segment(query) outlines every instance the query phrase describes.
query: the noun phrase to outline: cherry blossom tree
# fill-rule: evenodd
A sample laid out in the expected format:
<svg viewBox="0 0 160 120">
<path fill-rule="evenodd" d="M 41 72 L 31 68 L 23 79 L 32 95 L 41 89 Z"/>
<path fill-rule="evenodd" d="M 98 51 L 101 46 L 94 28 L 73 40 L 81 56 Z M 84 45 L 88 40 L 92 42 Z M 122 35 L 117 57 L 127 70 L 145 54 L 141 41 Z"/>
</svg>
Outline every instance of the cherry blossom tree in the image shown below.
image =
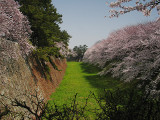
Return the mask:
<svg viewBox="0 0 160 120">
<path fill-rule="evenodd" d="M 110 5 L 108 6 L 115 9 L 110 10 L 111 14 L 110 18 L 111 17 L 118 17 L 118 16 L 132 11 L 136 11 L 143 12 L 143 13 L 145 16 L 149 16 L 151 12 L 154 8 L 156 8 L 158 12 L 159 15 L 160 13 L 160 8 L 159 3 L 160 5 L 160 0 L 116 0 L 113 2 L 109 2 L 105 3 Z"/>
<path fill-rule="evenodd" d="M 143 83 L 149 83 L 148 85 L 148 89 L 152 89 L 152 92 L 156 91 L 157 92 L 160 88 L 158 88 L 158 84 L 160 84 L 160 30 L 160 20 L 158 20 L 158 21 L 145 24 L 141 24 L 134 26 L 126 27 L 120 30 L 113 32 L 107 39 L 100 42 L 99 42 L 87 50 L 82 61 L 87 62 L 97 65 L 98 64 L 103 70 L 100 74 L 100 75 L 104 75 L 108 73 L 112 73 L 113 76 L 116 77 L 120 78 L 125 81 L 128 82 L 132 80 L 138 79 L 143 81 Z"/>
<path fill-rule="evenodd" d="M 55 42 L 56 48 L 57 46 L 60 50 L 59 49 L 60 54 L 66 58 L 68 54 L 69 50 L 68 51 L 68 46 L 62 42 Z"/>
<path fill-rule="evenodd" d="M 28 40 L 32 32 L 30 28 L 30 26 L 26 16 L 25 16 L 19 11 L 19 7 L 18 3 L 13 0 L 0 0 L 0 33 L 0 38 L 5 38 L 12 41 L 17 42 L 18 42 L 19 46 L 20 46 L 22 54 L 24 55 L 29 53 L 33 47 L 29 42 Z"/>
</svg>

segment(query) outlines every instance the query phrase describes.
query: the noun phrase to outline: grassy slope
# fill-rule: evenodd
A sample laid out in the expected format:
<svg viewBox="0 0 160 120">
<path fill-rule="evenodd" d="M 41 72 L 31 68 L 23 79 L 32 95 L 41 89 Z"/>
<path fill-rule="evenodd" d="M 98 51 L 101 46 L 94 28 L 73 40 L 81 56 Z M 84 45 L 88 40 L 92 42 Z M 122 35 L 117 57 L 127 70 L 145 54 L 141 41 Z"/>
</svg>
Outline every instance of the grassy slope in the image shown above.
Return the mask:
<svg viewBox="0 0 160 120">
<path fill-rule="evenodd" d="M 106 77 L 101 77 L 98 75 L 96 74 L 101 70 L 93 66 L 87 64 L 76 62 L 67 62 L 68 65 L 65 76 L 60 85 L 56 90 L 56 92 L 51 95 L 51 99 L 53 99 L 55 103 L 59 106 L 62 106 L 60 105 L 71 103 L 71 101 L 76 93 L 78 93 L 77 100 L 80 105 L 86 104 L 85 103 L 85 98 L 87 98 L 90 93 L 90 91 L 95 93 L 97 96 L 103 93 L 104 89 L 114 90 L 115 89 L 119 87 L 122 87 L 122 83 L 119 81 L 110 77 L 104 76 Z M 91 98 L 88 104 L 88 106 L 89 104 L 91 109 L 97 108 L 97 103 L 92 99 Z M 51 101 L 50 101 L 51 103 L 53 102 Z"/>
</svg>

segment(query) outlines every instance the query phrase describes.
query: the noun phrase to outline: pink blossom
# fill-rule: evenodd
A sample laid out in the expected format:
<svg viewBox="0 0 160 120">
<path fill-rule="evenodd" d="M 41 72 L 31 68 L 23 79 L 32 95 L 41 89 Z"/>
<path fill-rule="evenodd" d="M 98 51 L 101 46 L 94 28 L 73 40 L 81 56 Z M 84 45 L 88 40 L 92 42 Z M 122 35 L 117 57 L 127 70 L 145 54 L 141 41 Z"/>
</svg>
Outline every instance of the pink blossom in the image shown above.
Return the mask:
<svg viewBox="0 0 160 120">
<path fill-rule="evenodd" d="M 99 67 L 103 68 L 102 72 L 98 73 L 101 75 L 104 75 L 111 72 L 114 77 L 118 77 L 127 82 L 132 80 L 139 79 L 143 81 L 151 81 L 149 85 L 152 85 L 152 82 L 156 80 L 157 85 L 160 81 L 160 72 L 159 74 L 160 66 L 160 20 L 155 21 L 157 22 L 152 22 L 144 24 L 140 24 L 135 26 L 126 27 L 120 30 L 118 30 L 110 34 L 108 38 L 97 43 L 93 46 L 87 50 L 82 61 L 87 62 L 95 65 L 99 65 Z"/>
<path fill-rule="evenodd" d="M 0 31 L 0 35 L 1 39 L 2 37 L 15 42 L 19 42 L 18 43 L 21 49 L 22 55 L 24 56 L 30 52 L 33 47 L 30 43 L 29 45 L 29 41 L 28 41 L 32 32 L 30 28 L 30 26 L 26 16 L 25 16 L 19 11 L 19 7 L 18 3 L 13 0 L 0 0 Z"/>
<path fill-rule="evenodd" d="M 137 11 L 142 12 L 145 16 L 149 16 L 151 12 L 154 8 L 157 8 L 158 15 L 160 11 L 159 6 L 160 1 L 158 0 L 136 0 L 138 1 L 130 0 L 114 0 L 114 2 L 110 2 L 109 4 L 109 8 L 110 7 L 115 9 L 108 12 L 111 12 L 111 14 L 110 18 L 114 17 L 118 17 L 120 14 L 124 14 L 132 11 Z M 128 6 L 132 4 L 134 6 Z"/>
<path fill-rule="evenodd" d="M 61 49 L 59 50 L 61 51 L 59 51 L 61 55 L 64 55 L 62 56 L 67 57 L 68 53 L 68 46 L 65 46 L 67 45 L 62 42 L 55 42 L 56 46 Z"/>
</svg>

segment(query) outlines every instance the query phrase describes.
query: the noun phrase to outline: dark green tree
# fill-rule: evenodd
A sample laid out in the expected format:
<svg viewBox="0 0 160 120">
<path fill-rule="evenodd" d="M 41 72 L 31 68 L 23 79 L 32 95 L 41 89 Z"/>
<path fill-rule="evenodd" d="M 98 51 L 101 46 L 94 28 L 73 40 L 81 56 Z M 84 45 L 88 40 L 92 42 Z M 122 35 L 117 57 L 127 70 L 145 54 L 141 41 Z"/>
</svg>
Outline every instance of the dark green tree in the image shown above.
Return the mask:
<svg viewBox="0 0 160 120">
<path fill-rule="evenodd" d="M 64 57 L 59 53 L 60 48 L 57 47 L 56 44 L 58 42 L 64 43 L 67 46 L 63 46 L 67 48 L 70 37 L 70 36 L 65 30 L 61 30 L 59 24 L 63 23 L 62 22 L 62 15 L 58 13 L 57 14 L 57 9 L 52 5 L 51 0 L 15 0 L 18 1 L 21 6 L 20 5 L 20 10 L 23 14 L 27 16 L 31 26 L 31 29 L 33 32 L 30 40 L 35 47 L 36 45 L 36 49 L 33 53 L 34 56 L 37 62 L 41 69 L 40 70 L 42 74 L 43 72 L 43 76 L 47 79 L 49 78 L 50 70 L 48 66 L 45 61 L 51 62 L 52 66 L 56 69 L 57 69 L 56 65 L 52 62 L 51 61 L 51 56 L 58 57 Z"/>
<path fill-rule="evenodd" d="M 17 0 L 20 4 L 21 5 L 20 9 L 23 14 L 27 16 L 30 22 L 32 31 L 33 31 L 31 38 L 31 42 L 34 43 L 32 44 L 38 47 L 39 51 L 43 50 L 43 52 L 42 53 L 48 56 L 52 55 L 56 56 L 60 56 L 58 54 L 58 50 L 60 49 L 55 49 L 55 42 L 64 42 L 66 45 L 67 47 L 70 36 L 65 30 L 62 31 L 59 26 L 62 22 L 62 14 L 61 16 L 58 12 L 57 14 L 57 9 L 51 4 L 51 0 Z M 45 55 L 40 55 L 43 56 Z M 40 51 L 39 53 L 41 53 Z"/>
</svg>

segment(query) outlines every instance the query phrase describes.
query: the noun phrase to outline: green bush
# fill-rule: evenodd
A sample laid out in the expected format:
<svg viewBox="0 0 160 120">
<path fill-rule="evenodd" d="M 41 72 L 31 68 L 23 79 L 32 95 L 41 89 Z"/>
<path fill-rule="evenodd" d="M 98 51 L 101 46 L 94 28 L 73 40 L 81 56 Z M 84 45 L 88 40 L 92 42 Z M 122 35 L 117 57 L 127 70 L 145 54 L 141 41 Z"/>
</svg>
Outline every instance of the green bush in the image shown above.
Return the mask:
<svg viewBox="0 0 160 120">
<path fill-rule="evenodd" d="M 160 116 L 160 98 L 153 98 L 143 92 L 136 89 L 124 90 L 123 91 L 118 89 L 119 90 L 117 90 L 113 92 L 109 91 L 105 91 L 104 95 L 100 97 L 96 97 L 95 93 L 91 93 L 86 100 L 86 104 L 82 105 L 77 102 L 77 93 L 74 97 L 71 103 L 69 104 L 63 104 L 62 106 L 58 106 L 54 103 L 53 107 L 50 103 L 45 104 L 43 98 L 41 101 L 38 97 L 37 94 L 32 96 L 37 99 L 33 100 L 32 104 L 36 105 L 36 109 L 35 111 L 31 109 L 32 108 L 28 106 L 25 101 L 20 101 L 16 99 L 12 100 L 13 104 L 13 107 L 20 107 L 26 110 L 37 120 L 43 120 L 41 119 L 48 120 L 86 120 L 90 119 L 86 113 L 91 112 L 96 115 L 95 116 L 94 120 L 159 120 Z M 94 110 L 88 109 L 90 107 L 87 101 L 91 99 L 95 99 L 98 103 L 99 107 Z M 21 119 L 25 119 L 21 112 L 17 113 L 11 111 L 7 111 L 8 110 L 6 107 L 6 111 L 5 111 L 0 112 L 0 118 L 7 114 L 3 114 L 5 113 L 13 115 L 13 114 L 20 115 Z M 37 110 L 41 110 L 42 111 L 37 111 Z"/>
</svg>

